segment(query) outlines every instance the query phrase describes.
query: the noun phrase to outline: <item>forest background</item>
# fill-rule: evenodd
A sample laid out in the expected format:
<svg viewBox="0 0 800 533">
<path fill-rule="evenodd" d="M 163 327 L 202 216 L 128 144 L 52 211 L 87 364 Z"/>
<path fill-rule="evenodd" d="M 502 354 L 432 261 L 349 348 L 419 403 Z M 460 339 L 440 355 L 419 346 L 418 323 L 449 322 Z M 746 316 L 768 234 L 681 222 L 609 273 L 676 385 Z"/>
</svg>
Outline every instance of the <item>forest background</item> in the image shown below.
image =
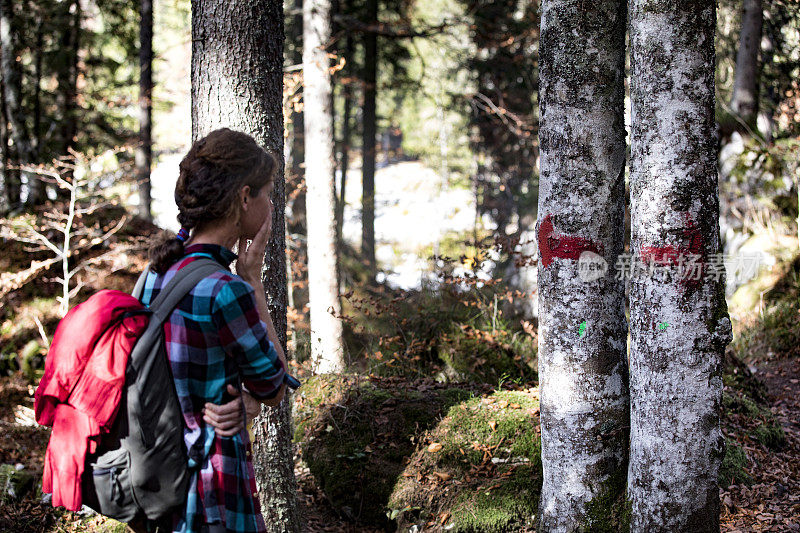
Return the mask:
<svg viewBox="0 0 800 533">
<path fill-rule="evenodd" d="M 306 384 L 294 398 L 295 473 L 303 525 L 308 530 L 443 528 L 467 532 L 533 529 L 540 480 L 537 373 L 536 243 L 539 154 L 539 2 L 338 0 L 332 4 L 330 39 L 334 160 L 335 279 L 344 374 L 316 376 L 310 324 L 304 131 L 302 1 L 285 3 L 283 97 L 286 221 L 288 343 L 293 367 Z M 177 230 L 172 194 L 178 163 L 192 140 L 191 67 L 192 6 L 189 1 L 43 0 L 34 2 L 3 0 L 0 21 L 0 152 L 0 206 L 4 252 L 0 260 L 0 360 L 4 434 L 0 439 L 2 530 L 112 530 L 120 525 L 102 518 L 54 511 L 41 501 L 37 486 L 48 432 L 32 423 L 31 397 L 59 317 L 99 288 L 129 289 L 146 262 L 146 245 L 160 228 Z M 735 337 L 726 352 L 723 430 L 727 445 L 720 478 L 723 530 L 795 530 L 800 526 L 797 403 L 800 332 L 800 227 L 800 5 L 789 0 L 721 1 L 717 4 L 715 116 L 718 136 L 721 252 L 728 258 L 726 294 Z M 625 519 L 623 508 L 605 528 L 618 531 Z M 364 203 L 372 183 L 374 207 Z"/>
</svg>

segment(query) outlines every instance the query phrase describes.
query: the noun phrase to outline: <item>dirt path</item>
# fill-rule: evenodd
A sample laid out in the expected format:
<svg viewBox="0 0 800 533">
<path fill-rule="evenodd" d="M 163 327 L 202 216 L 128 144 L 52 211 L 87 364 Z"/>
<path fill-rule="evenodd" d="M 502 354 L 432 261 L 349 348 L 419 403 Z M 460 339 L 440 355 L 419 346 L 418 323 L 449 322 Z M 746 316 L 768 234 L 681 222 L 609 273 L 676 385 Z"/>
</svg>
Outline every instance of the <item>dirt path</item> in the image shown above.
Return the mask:
<svg viewBox="0 0 800 533">
<path fill-rule="evenodd" d="M 770 396 L 772 412 L 783 428 L 786 436 L 786 444 L 778 451 L 772 451 L 760 446 L 744 446 L 751 464 L 748 470 L 754 481 L 753 486 L 735 485 L 722 493 L 723 506 L 722 513 L 722 531 L 731 533 L 756 531 L 785 532 L 800 531 L 800 359 L 769 362 L 758 366 L 757 377 L 765 383 Z"/>
</svg>

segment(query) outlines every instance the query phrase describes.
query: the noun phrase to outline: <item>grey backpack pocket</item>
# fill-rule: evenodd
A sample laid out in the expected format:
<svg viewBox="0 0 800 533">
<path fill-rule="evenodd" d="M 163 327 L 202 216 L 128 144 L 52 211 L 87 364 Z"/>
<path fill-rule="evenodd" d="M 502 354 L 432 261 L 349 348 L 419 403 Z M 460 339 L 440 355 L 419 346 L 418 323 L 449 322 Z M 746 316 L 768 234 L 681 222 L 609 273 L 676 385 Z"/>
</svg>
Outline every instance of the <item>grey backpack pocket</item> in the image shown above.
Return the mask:
<svg viewBox="0 0 800 533">
<path fill-rule="evenodd" d="M 83 486 L 84 504 L 101 514 L 115 517 L 119 520 L 125 522 L 132 520 L 137 513 L 138 507 L 134 499 L 131 482 L 130 463 L 130 457 L 128 451 L 122 447 L 86 462 L 86 471 L 82 479 Z"/>
</svg>

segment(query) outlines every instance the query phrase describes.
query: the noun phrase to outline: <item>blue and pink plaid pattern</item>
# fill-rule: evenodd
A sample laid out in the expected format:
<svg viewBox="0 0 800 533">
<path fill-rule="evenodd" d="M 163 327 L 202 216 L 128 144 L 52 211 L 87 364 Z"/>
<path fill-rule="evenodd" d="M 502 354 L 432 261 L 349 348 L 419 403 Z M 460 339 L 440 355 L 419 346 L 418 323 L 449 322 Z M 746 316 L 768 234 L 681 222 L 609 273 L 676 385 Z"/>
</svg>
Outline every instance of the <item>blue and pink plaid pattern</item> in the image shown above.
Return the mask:
<svg viewBox="0 0 800 533">
<path fill-rule="evenodd" d="M 240 380 L 254 397 L 265 399 L 275 397 L 286 376 L 285 370 L 272 344 L 268 339 L 265 324 L 258 315 L 253 287 L 227 269 L 237 255 L 222 246 L 207 244 L 199 244 L 186 247 L 186 255 L 162 275 L 152 272 L 147 276 L 141 301 L 147 306 L 181 267 L 200 257 L 209 257 L 221 263 L 220 271 L 202 280 L 181 302 L 165 324 L 165 340 L 177 393 L 184 417 L 184 436 L 189 458 L 188 467 L 193 470 L 184 516 L 176 520 L 175 532 L 197 532 L 204 523 L 221 522 L 229 532 L 264 532 L 265 528 L 258 501 L 248 432 L 246 428 L 233 437 L 220 437 L 203 421 L 202 412 L 205 402 L 221 404 L 231 399 L 225 391 L 228 383 L 238 388 Z"/>
</svg>

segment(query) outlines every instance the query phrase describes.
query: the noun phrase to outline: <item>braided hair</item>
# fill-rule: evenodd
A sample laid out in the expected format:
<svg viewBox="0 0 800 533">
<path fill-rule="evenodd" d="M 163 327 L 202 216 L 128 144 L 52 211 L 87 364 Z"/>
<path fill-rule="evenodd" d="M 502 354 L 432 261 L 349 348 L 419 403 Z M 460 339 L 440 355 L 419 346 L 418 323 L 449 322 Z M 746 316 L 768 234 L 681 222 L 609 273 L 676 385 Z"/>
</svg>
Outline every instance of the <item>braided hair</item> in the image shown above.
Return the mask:
<svg viewBox="0 0 800 533">
<path fill-rule="evenodd" d="M 189 235 L 189 231 L 238 215 L 240 207 L 239 196 L 242 187 L 250 186 L 250 196 L 257 196 L 261 188 L 273 182 L 278 165 L 274 156 L 267 152 L 250 136 L 244 133 L 224 128 L 213 131 L 195 142 L 179 165 L 180 172 L 175 191 L 175 201 L 179 209 L 178 219 L 182 230 L 176 235 L 164 233 L 149 251 L 150 269 L 161 274 L 184 255 L 184 243 Z"/>
</svg>

